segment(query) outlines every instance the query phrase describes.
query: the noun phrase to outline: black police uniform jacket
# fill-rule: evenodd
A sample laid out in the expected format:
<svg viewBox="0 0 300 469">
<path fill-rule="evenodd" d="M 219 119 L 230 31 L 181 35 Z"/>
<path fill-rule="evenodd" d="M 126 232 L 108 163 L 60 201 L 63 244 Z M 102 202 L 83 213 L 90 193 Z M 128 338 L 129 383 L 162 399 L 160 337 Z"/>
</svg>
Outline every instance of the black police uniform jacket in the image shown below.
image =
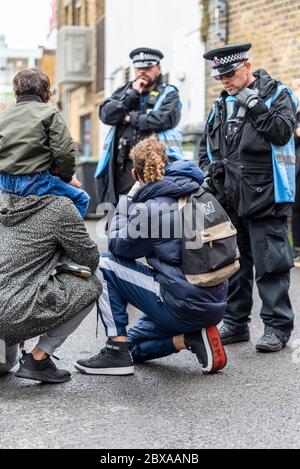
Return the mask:
<svg viewBox="0 0 300 469">
<path fill-rule="evenodd" d="M 211 124 L 207 124 L 200 145 L 200 166 L 207 175 L 207 182 L 211 190 L 225 208 L 231 207 L 241 217 L 256 219 L 267 217 L 284 217 L 290 214 L 291 204 L 275 204 L 271 144 L 281 146 L 285 145 L 290 139 L 294 131 L 295 121 L 295 113 L 291 98 L 284 89 L 269 110 L 264 102 L 276 92 L 278 82 L 270 77 L 266 71 L 259 70 L 253 73 L 257 80 L 249 87 L 259 89 L 259 101 L 251 110 L 247 110 L 245 115 L 231 138 L 226 138 L 226 111 L 225 100 L 228 95 L 224 90 L 221 94 L 220 104 L 216 102 L 216 117 Z M 213 163 L 208 160 L 207 142 L 211 150 Z"/>
<path fill-rule="evenodd" d="M 101 120 L 104 124 L 116 127 L 116 133 L 113 144 L 113 154 L 110 160 L 108 173 L 100 177 L 97 181 L 97 185 L 98 199 L 99 203 L 108 202 L 117 204 L 119 195 L 127 193 L 130 189 L 134 182 L 131 176 L 131 171 L 132 163 L 129 159 L 129 152 L 137 143 L 151 134 L 174 128 L 178 125 L 181 117 L 181 107 L 179 94 L 176 88 L 166 96 L 159 109 L 155 112 L 153 109 L 159 97 L 166 90 L 160 78 L 153 93 L 147 94 L 141 94 L 132 88 L 132 82 L 129 83 L 115 91 L 113 95 L 104 101 L 99 110 L 99 115 Z M 131 116 L 130 124 L 123 123 L 125 117 L 129 112 Z M 120 149 L 120 141 L 126 142 Z"/>
</svg>

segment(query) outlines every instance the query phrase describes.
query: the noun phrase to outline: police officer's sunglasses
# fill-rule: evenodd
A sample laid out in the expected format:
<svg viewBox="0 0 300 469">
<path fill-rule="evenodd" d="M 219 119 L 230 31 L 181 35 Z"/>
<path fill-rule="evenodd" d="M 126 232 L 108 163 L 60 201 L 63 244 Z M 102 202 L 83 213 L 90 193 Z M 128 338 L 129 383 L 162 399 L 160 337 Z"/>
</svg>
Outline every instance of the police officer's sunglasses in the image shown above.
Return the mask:
<svg viewBox="0 0 300 469">
<path fill-rule="evenodd" d="M 216 76 L 214 76 L 215 80 L 220 81 L 225 78 L 230 78 L 234 77 L 235 74 L 238 69 L 245 65 L 246 62 L 242 62 L 233 70 L 229 72 Z"/>
</svg>

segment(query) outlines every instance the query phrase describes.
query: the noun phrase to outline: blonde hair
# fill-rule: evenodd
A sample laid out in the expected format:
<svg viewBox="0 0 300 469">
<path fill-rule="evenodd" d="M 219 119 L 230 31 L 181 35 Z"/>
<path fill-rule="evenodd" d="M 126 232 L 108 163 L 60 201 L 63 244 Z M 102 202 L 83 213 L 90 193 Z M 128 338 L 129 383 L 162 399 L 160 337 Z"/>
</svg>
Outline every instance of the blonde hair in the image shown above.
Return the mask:
<svg viewBox="0 0 300 469">
<path fill-rule="evenodd" d="M 146 183 L 151 183 L 163 179 L 165 173 L 164 169 L 168 162 L 168 158 L 166 154 L 166 145 L 158 140 L 155 135 L 152 135 L 138 143 L 130 152 L 130 157 L 133 161 L 133 165 L 139 177 Z"/>
</svg>

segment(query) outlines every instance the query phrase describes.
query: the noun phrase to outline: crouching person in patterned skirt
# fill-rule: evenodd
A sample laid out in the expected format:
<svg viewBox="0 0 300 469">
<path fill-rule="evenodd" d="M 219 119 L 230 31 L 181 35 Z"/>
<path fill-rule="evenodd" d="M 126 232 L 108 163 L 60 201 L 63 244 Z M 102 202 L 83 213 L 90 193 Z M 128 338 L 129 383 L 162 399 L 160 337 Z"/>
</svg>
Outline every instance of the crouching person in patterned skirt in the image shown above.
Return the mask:
<svg viewBox="0 0 300 469">
<path fill-rule="evenodd" d="M 140 142 L 132 151 L 133 167 L 132 174 L 140 186 L 135 194 L 122 197 L 111 225 L 109 236 L 109 252 L 101 255 L 99 275 L 104 289 L 99 301 L 101 317 L 108 339 L 105 347 L 96 356 L 78 361 L 74 367 L 83 373 L 98 375 L 106 374 L 115 375 L 125 375 L 134 373 L 134 364 L 166 356 L 187 349 L 195 354 L 204 373 L 213 373 L 226 367 L 226 357 L 216 325 L 222 320 L 227 298 L 227 281 L 210 288 L 203 288 L 190 284 L 186 279 L 180 266 L 182 257 L 182 239 L 176 235 L 176 225 L 179 221 L 178 210 L 170 211 L 170 207 L 178 205 L 178 199 L 200 188 L 203 181 L 203 173 L 194 163 L 180 160 L 168 165 L 165 147 L 154 135 Z M 128 320 L 127 307 L 129 303 L 144 313 L 135 326 L 127 331 Z M 148 266 L 135 260 L 143 257 L 147 258 Z"/>
<path fill-rule="evenodd" d="M 0 369 L 0 375 L 5 376 L 16 364 L 19 357 L 19 344 L 30 339 L 38 338 L 36 345 L 28 354 L 23 349 L 20 365 L 14 376 L 19 378 L 53 384 L 64 383 L 72 377 L 68 370 L 58 369 L 51 358 L 57 350 L 78 327 L 93 308 L 102 290 L 101 284 L 95 273 L 99 263 L 99 253 L 96 245 L 87 233 L 83 220 L 73 202 L 67 198 L 53 195 L 20 197 L 13 194 L 0 193 Z M 80 277 L 67 272 L 57 272 L 57 264 L 63 253 L 77 263 L 87 265 L 93 274 L 87 278 Z"/>
</svg>

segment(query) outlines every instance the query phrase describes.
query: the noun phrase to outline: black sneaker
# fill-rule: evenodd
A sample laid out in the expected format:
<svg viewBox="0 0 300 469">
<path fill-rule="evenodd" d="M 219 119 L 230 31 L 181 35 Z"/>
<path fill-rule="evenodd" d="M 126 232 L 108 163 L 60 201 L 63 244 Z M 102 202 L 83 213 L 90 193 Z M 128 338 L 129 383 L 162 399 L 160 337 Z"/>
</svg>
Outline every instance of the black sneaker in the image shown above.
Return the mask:
<svg viewBox="0 0 300 469">
<path fill-rule="evenodd" d="M 85 360 L 76 361 L 75 368 L 82 373 L 97 375 L 129 375 L 134 373 L 133 360 L 129 348 L 131 344 L 127 342 L 115 342 L 109 339 L 108 340 L 106 346 L 97 355 Z"/>
<path fill-rule="evenodd" d="M 203 373 L 207 374 L 211 374 L 223 369 L 227 363 L 227 359 L 218 330 L 216 326 L 211 326 L 193 333 L 188 333 L 184 335 L 184 339 L 187 349 L 195 353 L 201 365 Z"/>
<path fill-rule="evenodd" d="M 220 335 L 223 345 L 227 345 L 237 343 L 247 342 L 250 341 L 250 334 L 249 330 L 245 330 L 244 332 L 238 333 L 233 331 L 229 329 L 224 325 L 219 330 Z"/>
<path fill-rule="evenodd" d="M 88 267 L 79 265 L 75 263 L 67 263 L 61 264 L 56 266 L 56 269 L 57 273 L 62 273 L 60 272 L 66 273 L 70 273 L 76 276 L 84 278 L 88 278 L 92 276 L 91 271 Z"/>
<path fill-rule="evenodd" d="M 256 350 L 259 352 L 264 353 L 270 353 L 277 352 L 283 349 L 286 345 L 286 343 L 281 340 L 276 334 L 272 334 L 268 333 L 270 334 L 264 334 L 258 342 L 256 346 Z"/>
<path fill-rule="evenodd" d="M 43 382 L 43 383 L 54 384 L 64 383 L 70 379 L 71 375 L 67 370 L 58 369 L 49 356 L 46 359 L 39 361 L 33 358 L 32 354 L 28 354 L 24 351 L 22 352 L 23 356 L 20 360 L 20 366 L 16 373 L 15 372 L 15 377 L 20 378 Z"/>
</svg>

